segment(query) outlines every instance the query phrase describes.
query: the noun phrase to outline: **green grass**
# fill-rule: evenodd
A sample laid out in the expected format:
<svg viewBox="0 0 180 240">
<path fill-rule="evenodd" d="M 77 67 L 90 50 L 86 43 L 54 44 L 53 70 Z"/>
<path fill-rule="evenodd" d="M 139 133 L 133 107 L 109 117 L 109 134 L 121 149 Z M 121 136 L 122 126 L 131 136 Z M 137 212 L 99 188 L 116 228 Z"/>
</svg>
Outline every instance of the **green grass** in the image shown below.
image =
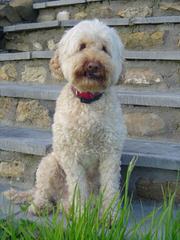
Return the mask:
<svg viewBox="0 0 180 240">
<path fill-rule="evenodd" d="M 79 194 L 77 193 L 69 213 L 65 213 L 62 209 L 62 217 L 59 219 L 59 209 L 54 210 L 53 216 L 51 220 L 49 220 L 48 216 L 44 213 L 43 222 L 35 222 L 27 220 L 17 220 L 13 217 L 9 217 L 8 219 L 0 221 L 0 240 L 22 240 L 20 239 L 30 240 L 86 240 L 90 239 L 95 240 L 145 240 L 180 240 L 180 211 L 176 211 L 176 216 L 174 213 L 174 198 L 175 194 L 164 194 L 164 201 L 161 207 L 152 209 L 154 210 L 138 222 L 133 218 L 132 201 L 128 196 L 128 187 L 129 179 L 135 163 L 133 160 L 128 169 L 123 193 L 118 203 L 116 198 L 113 200 L 108 209 L 103 212 L 101 211 L 102 201 L 102 195 L 98 197 L 91 196 L 85 204 L 82 211 Z M 112 216 L 112 207 L 117 203 L 115 214 Z"/>
</svg>

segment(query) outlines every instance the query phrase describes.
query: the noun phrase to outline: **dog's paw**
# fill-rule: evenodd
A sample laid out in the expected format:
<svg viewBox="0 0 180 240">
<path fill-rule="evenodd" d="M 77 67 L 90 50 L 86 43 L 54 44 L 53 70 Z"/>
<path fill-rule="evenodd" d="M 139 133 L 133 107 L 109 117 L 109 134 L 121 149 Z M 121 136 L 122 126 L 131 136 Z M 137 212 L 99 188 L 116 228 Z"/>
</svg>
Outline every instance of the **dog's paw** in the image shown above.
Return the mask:
<svg viewBox="0 0 180 240">
<path fill-rule="evenodd" d="M 28 213 L 31 215 L 38 215 L 38 212 L 36 206 L 33 204 L 31 204 L 28 208 Z"/>
<path fill-rule="evenodd" d="M 39 216 L 40 215 L 45 215 L 49 214 L 48 215 L 52 212 L 53 208 L 53 205 L 50 203 L 46 204 L 42 206 L 42 205 L 40 206 L 36 205 L 33 203 L 29 206 L 28 211 L 28 213 L 31 215 Z"/>
</svg>

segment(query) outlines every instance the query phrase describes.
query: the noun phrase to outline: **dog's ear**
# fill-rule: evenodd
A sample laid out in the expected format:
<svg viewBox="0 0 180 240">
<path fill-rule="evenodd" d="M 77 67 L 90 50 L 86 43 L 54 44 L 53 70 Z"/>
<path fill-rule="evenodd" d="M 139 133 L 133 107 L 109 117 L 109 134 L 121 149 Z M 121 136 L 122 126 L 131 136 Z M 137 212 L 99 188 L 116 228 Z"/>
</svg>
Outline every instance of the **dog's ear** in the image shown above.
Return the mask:
<svg viewBox="0 0 180 240">
<path fill-rule="evenodd" d="M 61 68 L 59 60 L 59 55 L 58 50 L 56 50 L 53 56 L 50 61 L 49 66 L 53 77 L 59 80 L 62 80 L 64 78 Z"/>
<path fill-rule="evenodd" d="M 122 69 L 121 73 L 119 77 L 119 79 L 117 83 L 117 85 L 118 85 L 122 84 L 125 80 L 125 75 L 126 71 L 124 63 L 122 65 Z"/>
</svg>

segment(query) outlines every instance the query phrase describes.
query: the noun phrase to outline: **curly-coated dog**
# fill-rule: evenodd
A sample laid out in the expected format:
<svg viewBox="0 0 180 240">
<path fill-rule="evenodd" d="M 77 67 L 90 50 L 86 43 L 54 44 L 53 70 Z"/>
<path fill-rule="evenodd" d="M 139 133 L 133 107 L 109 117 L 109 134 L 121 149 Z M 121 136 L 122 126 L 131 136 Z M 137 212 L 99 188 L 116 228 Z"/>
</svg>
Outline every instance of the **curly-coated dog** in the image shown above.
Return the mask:
<svg viewBox="0 0 180 240">
<path fill-rule="evenodd" d="M 97 193 L 103 191 L 104 195 L 103 206 L 106 208 L 110 202 L 119 191 L 120 179 L 120 161 L 123 144 L 126 133 L 126 129 L 123 122 L 122 114 L 120 105 L 116 95 L 116 90 L 113 86 L 117 84 L 121 75 L 123 59 L 123 45 L 116 31 L 97 20 L 87 20 L 81 22 L 65 33 L 58 45 L 56 52 L 50 62 L 50 68 L 55 77 L 59 78 L 63 75 L 68 82 L 57 99 L 53 128 L 53 152 L 43 158 L 37 170 L 35 191 L 32 203 L 29 210 L 34 213 L 46 207 L 51 206 L 51 203 L 61 201 L 67 209 L 72 201 L 75 188 L 78 187 L 82 201 L 85 201 L 90 192 Z"/>
</svg>

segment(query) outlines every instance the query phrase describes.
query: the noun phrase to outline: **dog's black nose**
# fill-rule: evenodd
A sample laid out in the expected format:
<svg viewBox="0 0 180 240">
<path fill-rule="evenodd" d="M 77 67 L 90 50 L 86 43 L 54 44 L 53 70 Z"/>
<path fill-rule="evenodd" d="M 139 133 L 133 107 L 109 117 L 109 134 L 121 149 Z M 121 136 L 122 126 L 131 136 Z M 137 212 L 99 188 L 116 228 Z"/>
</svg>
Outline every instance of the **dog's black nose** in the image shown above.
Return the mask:
<svg viewBox="0 0 180 240">
<path fill-rule="evenodd" d="M 92 73 L 97 73 L 100 69 L 100 64 L 96 62 L 89 62 L 87 66 L 87 70 Z"/>
</svg>

